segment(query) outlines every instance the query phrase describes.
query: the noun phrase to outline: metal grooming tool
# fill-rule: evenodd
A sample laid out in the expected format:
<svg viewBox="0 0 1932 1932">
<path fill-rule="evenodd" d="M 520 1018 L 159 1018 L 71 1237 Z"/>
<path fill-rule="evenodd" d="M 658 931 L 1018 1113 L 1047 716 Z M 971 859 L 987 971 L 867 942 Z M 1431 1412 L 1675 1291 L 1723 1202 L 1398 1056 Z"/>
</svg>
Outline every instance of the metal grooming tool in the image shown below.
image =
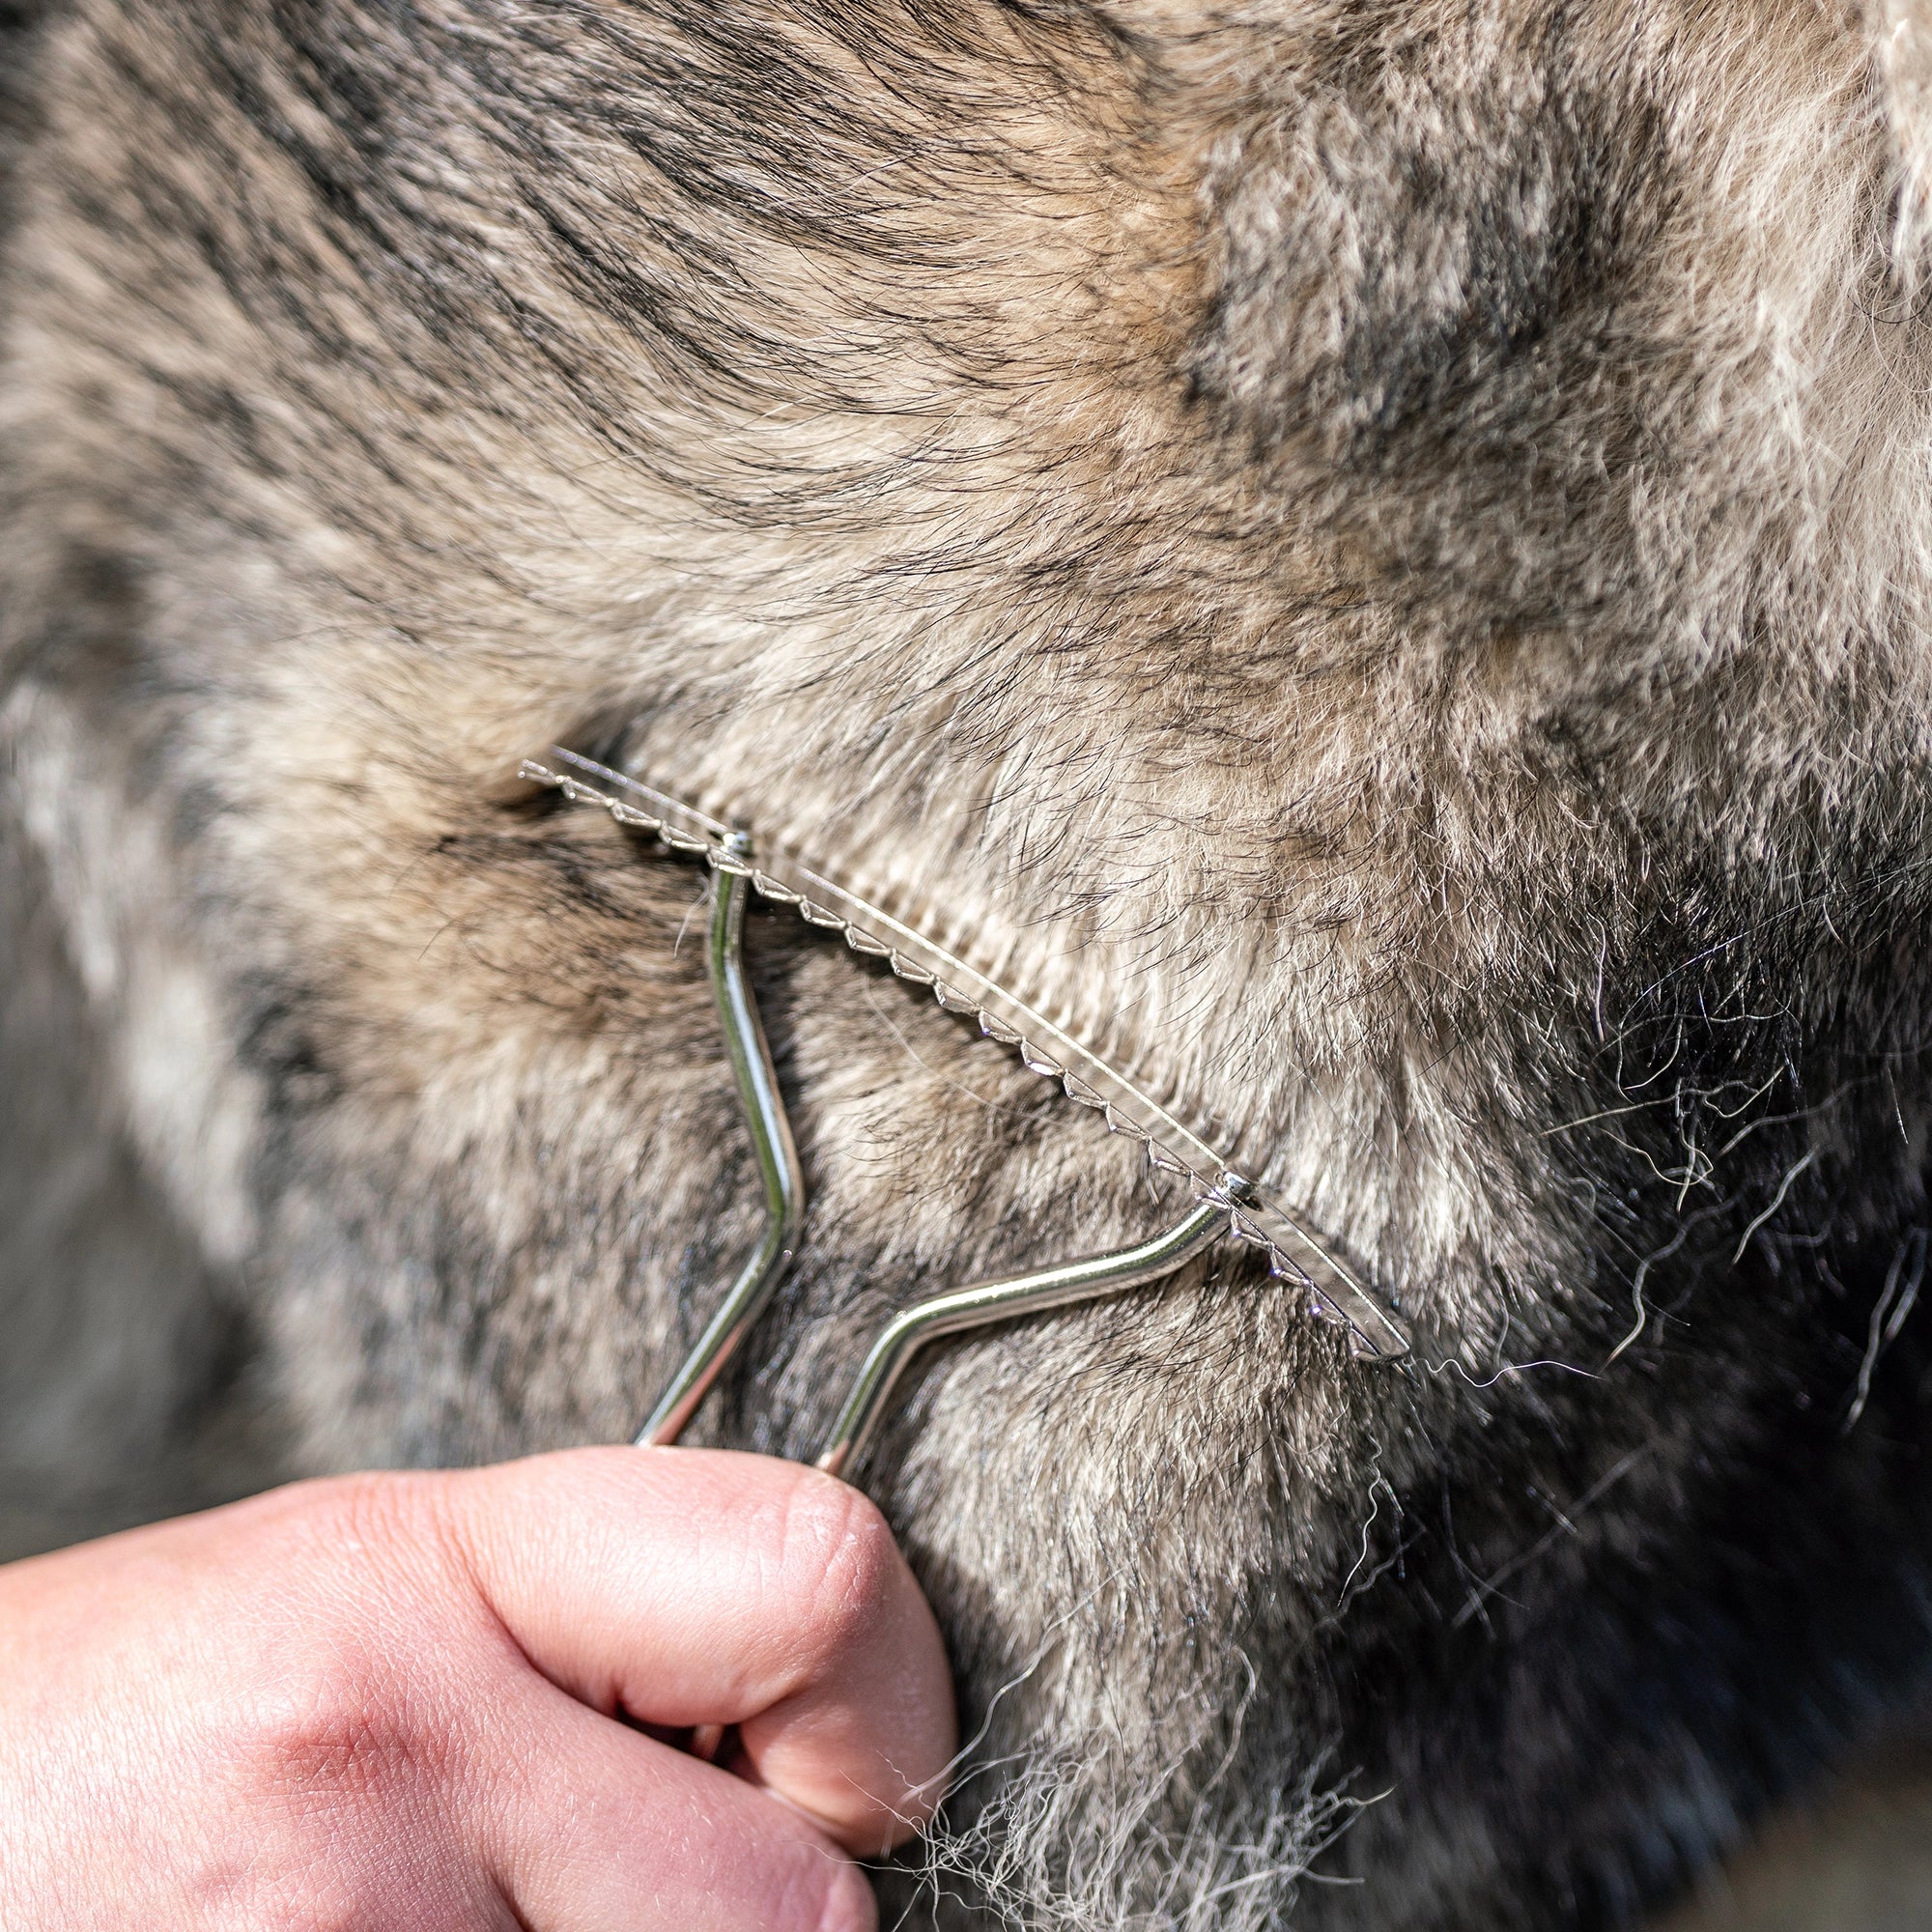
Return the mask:
<svg viewBox="0 0 1932 1932">
<path fill-rule="evenodd" d="M 791 1136 L 740 954 L 747 887 L 772 901 L 795 905 L 808 923 L 838 931 L 855 952 L 886 960 L 897 977 L 930 986 L 942 1007 L 975 1015 L 983 1035 L 1016 1048 L 1031 1070 L 1058 1080 L 1069 1096 L 1103 1113 L 1110 1128 L 1141 1141 L 1152 1167 L 1185 1177 L 1196 1199 L 1195 1209 L 1174 1228 L 1137 1246 L 1009 1280 L 977 1285 L 922 1303 L 894 1319 L 868 1355 L 819 1464 L 837 1473 L 855 1462 L 909 1357 L 929 1339 L 989 1322 L 1143 1286 L 1167 1275 L 1225 1231 L 1268 1254 L 1272 1272 L 1306 1288 L 1312 1313 L 1346 1323 L 1356 1355 L 1390 1361 L 1407 1352 L 1408 1339 L 1397 1311 L 1296 1219 L 1266 1198 L 1169 1110 L 1062 1028 L 924 935 L 778 849 L 754 847 L 751 835 L 655 788 L 555 746 L 548 763 L 525 761 L 521 776 L 607 810 L 620 825 L 655 834 L 669 850 L 703 857 L 720 886 L 710 926 L 710 973 L 766 1191 L 765 1237 L 644 1425 L 639 1443 L 673 1442 L 756 1318 L 792 1258 L 802 1222 L 804 1193 Z"/>
</svg>

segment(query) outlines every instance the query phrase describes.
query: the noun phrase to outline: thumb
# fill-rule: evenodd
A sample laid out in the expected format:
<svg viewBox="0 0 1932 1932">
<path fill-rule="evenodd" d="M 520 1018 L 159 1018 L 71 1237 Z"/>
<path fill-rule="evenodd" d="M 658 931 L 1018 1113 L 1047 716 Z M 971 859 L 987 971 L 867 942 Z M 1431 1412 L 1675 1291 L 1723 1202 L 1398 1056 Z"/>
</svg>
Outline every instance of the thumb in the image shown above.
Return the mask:
<svg viewBox="0 0 1932 1932">
<path fill-rule="evenodd" d="M 452 1476 L 441 1498 L 451 1542 L 489 1605 L 535 1667 L 568 1693 L 600 1712 L 660 1726 L 737 1725 L 743 1747 L 733 1767 L 805 1811 L 848 1850 L 875 1856 L 910 1835 L 932 1815 L 957 1737 L 949 1671 L 936 1624 L 880 1513 L 858 1492 L 812 1469 L 762 1457 L 701 1450 L 573 1450 Z"/>
</svg>

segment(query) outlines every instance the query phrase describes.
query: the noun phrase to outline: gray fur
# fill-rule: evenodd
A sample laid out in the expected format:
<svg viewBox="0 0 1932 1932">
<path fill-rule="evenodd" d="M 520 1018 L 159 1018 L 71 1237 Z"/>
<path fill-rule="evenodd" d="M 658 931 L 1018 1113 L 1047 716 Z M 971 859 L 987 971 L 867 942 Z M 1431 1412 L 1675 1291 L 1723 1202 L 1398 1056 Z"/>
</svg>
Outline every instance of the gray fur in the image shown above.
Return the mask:
<svg viewBox="0 0 1932 1932">
<path fill-rule="evenodd" d="M 282 1468 L 470 1459 L 626 1435 L 751 1234 L 752 1181 L 698 961 L 698 877 L 506 777 L 552 739 L 642 764 L 942 928 L 1202 1112 L 1399 1291 L 1422 1339 L 1414 1376 L 1361 1366 L 1246 1259 L 1224 1253 L 1156 1295 L 1022 1325 L 935 1353 L 868 1470 L 948 1627 L 977 1753 L 928 1866 L 889 1879 L 922 1922 L 1404 1928 L 1605 1924 L 1667 1892 L 1922 1672 L 1929 1531 L 1918 1324 L 1908 1320 L 1851 1399 L 1923 1240 L 1931 686 L 1919 14 L 1800 5 L 949 4 L 72 4 L 37 43 L 5 266 L 0 644 L 15 888 L 11 987 L 68 982 L 71 1017 L 9 1022 L 37 1091 L 51 1029 L 101 1094 L 54 1128 L 9 1124 L 9 1162 L 87 1171 L 99 1199 L 159 1230 L 136 1264 L 8 1223 L 9 1305 L 100 1337 L 6 1453 L 43 1458 L 129 1333 L 255 1338 L 179 1499 Z M 810 1254 L 705 1423 L 710 1439 L 802 1452 L 881 1312 L 943 1282 L 1137 1235 L 1162 1210 L 1132 1152 L 912 991 L 773 918 L 750 945 L 813 1192 Z M 182 1400 L 125 1414 L 126 1444 L 175 1439 L 212 1351 L 179 1345 Z"/>
</svg>

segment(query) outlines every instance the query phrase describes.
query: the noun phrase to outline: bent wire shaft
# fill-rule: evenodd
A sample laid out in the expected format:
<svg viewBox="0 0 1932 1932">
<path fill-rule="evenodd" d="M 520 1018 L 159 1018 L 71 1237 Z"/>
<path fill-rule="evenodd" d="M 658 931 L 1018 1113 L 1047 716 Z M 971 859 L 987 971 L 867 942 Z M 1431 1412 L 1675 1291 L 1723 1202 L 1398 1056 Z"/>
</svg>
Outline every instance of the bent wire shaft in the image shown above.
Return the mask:
<svg viewBox="0 0 1932 1932">
<path fill-rule="evenodd" d="M 742 871 L 720 869 L 709 930 L 709 973 L 766 1195 L 764 1236 L 636 1438 L 639 1447 L 674 1443 L 758 1317 L 796 1253 L 806 1199 L 795 1145 L 743 959 L 742 937 L 748 880 Z M 1230 1213 L 1248 1193 L 1247 1184 L 1230 1176 L 1222 1195 L 1202 1202 L 1177 1226 L 1140 1244 L 1014 1278 L 972 1285 L 905 1309 L 886 1326 L 867 1356 L 817 1467 L 838 1476 L 862 1455 L 906 1365 L 920 1349 L 942 1336 L 1148 1285 L 1174 1271 L 1228 1229 Z M 750 840 L 738 834 L 726 854 L 749 861 Z"/>
<path fill-rule="evenodd" d="M 764 1236 L 636 1438 L 639 1447 L 674 1443 L 763 1309 L 797 1251 L 806 1197 L 795 1144 L 744 964 L 741 935 L 749 882 L 742 871 L 720 869 L 709 930 L 709 973 L 766 1196 Z M 1179 1224 L 1144 1243 L 1018 1277 L 969 1286 L 904 1310 L 889 1323 L 868 1352 L 817 1466 L 837 1476 L 862 1455 L 906 1365 L 921 1347 L 942 1336 L 1144 1286 L 1174 1271 L 1228 1229 L 1229 1213 L 1249 1190 L 1231 1176 L 1224 1196 L 1202 1202 Z M 725 850 L 732 859 L 749 860 L 750 839 L 739 834 Z"/>
<path fill-rule="evenodd" d="M 1229 1218 L 1241 1187 L 1234 1181 L 1227 1199 L 1202 1201 L 1182 1221 L 1145 1243 L 1010 1279 L 969 1286 L 905 1309 L 887 1325 L 869 1350 L 816 1467 L 833 1475 L 842 1475 L 862 1455 L 906 1365 L 920 1349 L 937 1338 L 1009 1319 L 1090 1300 L 1151 1284 L 1171 1273 L 1218 1237 L 1229 1234 Z"/>
<path fill-rule="evenodd" d="M 715 872 L 715 897 L 708 938 L 709 972 L 733 1071 L 751 1134 L 765 1196 L 766 1225 L 762 1239 L 692 1350 L 668 1386 L 637 1438 L 639 1447 L 673 1443 L 762 1311 L 797 1250 L 804 1216 L 805 1189 L 793 1137 L 743 959 L 742 937 L 748 880 L 745 871 L 720 868 Z M 739 833 L 724 843 L 729 857 L 749 862 L 751 839 Z"/>
</svg>

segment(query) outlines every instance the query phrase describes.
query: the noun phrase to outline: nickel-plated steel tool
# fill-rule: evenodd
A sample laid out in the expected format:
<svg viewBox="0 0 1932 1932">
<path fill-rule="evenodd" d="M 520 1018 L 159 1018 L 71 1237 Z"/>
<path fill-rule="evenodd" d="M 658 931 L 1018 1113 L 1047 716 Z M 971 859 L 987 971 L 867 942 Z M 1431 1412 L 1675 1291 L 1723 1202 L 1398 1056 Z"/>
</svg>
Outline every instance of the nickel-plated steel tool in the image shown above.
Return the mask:
<svg viewBox="0 0 1932 1932">
<path fill-rule="evenodd" d="M 943 1294 L 903 1311 L 889 1323 L 867 1355 L 818 1464 L 836 1474 L 856 1466 L 908 1360 L 927 1341 L 1001 1320 L 1110 1294 L 1162 1279 L 1225 1233 L 1264 1250 L 1276 1274 L 1305 1285 L 1315 1313 L 1346 1322 L 1356 1354 L 1389 1360 L 1407 1352 L 1407 1338 L 1396 1312 L 1325 1243 L 1241 1176 L 1170 1110 L 1056 1024 L 943 947 L 780 850 L 755 846 L 751 835 L 639 781 L 563 749 L 552 748 L 549 764 L 526 760 L 521 775 L 608 810 L 620 824 L 654 835 L 670 850 L 703 858 L 718 879 L 708 942 L 710 974 L 764 1189 L 767 1213 L 763 1238 L 644 1424 L 639 1443 L 673 1442 L 760 1314 L 796 1252 L 804 1219 L 804 1185 L 788 1122 L 741 955 L 747 892 L 796 906 L 807 923 L 838 931 L 856 952 L 887 961 L 897 976 L 931 987 L 942 1007 L 973 1014 L 984 1035 L 1017 1048 L 1029 1068 L 1059 1081 L 1070 1096 L 1104 1113 L 1109 1127 L 1141 1141 L 1154 1168 L 1186 1178 L 1196 1203 L 1176 1226 L 1134 1247 Z"/>
</svg>

